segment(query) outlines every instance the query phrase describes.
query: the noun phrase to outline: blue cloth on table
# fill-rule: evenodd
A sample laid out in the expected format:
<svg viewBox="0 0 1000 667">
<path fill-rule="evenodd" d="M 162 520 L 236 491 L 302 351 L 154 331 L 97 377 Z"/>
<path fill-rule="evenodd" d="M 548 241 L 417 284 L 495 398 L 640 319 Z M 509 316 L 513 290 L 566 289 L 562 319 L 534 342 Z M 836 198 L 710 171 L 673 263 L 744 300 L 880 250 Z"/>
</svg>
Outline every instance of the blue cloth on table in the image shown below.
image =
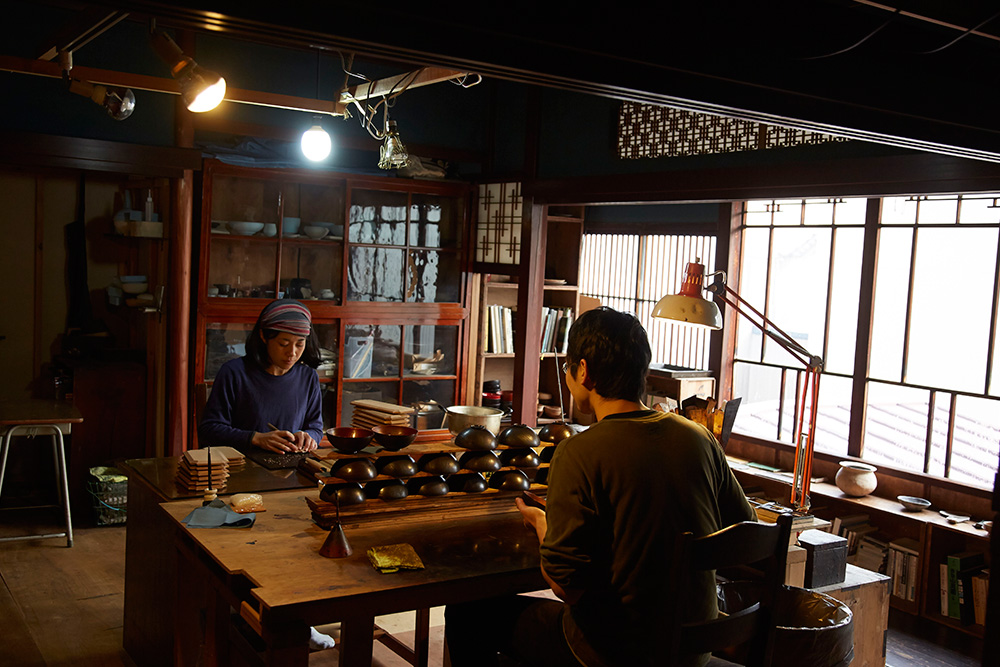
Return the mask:
<svg viewBox="0 0 1000 667">
<path fill-rule="evenodd" d="M 234 511 L 222 501 L 215 500 L 207 505 L 195 509 L 182 520 L 189 528 L 250 527 L 255 523 L 256 513 L 241 514 Z"/>
</svg>

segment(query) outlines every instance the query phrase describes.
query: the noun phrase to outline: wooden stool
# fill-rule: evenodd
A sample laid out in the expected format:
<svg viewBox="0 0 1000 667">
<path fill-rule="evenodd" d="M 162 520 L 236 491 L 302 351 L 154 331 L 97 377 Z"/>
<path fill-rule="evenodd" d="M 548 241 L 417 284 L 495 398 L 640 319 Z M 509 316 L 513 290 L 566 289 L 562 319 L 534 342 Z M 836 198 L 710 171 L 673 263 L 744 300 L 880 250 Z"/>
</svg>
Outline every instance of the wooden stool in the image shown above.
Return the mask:
<svg viewBox="0 0 1000 667">
<path fill-rule="evenodd" d="M 0 538 L 0 542 L 5 541 L 66 537 L 68 547 L 72 547 L 73 541 L 65 449 L 63 435 L 70 433 L 72 423 L 82 423 L 83 418 L 73 404 L 62 401 L 26 399 L 0 402 L 0 435 L 3 439 L 0 448 L 0 493 L 2 489 L 8 453 L 13 435 L 20 434 L 32 437 L 48 434 L 52 436 L 53 452 L 56 469 L 57 489 L 64 509 L 66 530 L 62 532 Z"/>
</svg>

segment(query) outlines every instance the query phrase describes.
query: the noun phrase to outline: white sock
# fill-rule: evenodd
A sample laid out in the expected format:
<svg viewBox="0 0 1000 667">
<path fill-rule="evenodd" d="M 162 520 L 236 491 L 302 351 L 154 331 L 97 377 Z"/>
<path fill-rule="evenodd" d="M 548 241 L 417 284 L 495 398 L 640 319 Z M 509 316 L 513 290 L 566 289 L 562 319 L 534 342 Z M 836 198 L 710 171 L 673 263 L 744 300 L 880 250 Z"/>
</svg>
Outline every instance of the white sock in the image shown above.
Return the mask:
<svg viewBox="0 0 1000 667">
<path fill-rule="evenodd" d="M 332 648 L 335 646 L 335 642 L 334 638 L 326 634 L 320 632 L 314 627 L 310 628 L 311 635 L 309 641 L 309 646 L 311 650 L 318 651 Z"/>
</svg>

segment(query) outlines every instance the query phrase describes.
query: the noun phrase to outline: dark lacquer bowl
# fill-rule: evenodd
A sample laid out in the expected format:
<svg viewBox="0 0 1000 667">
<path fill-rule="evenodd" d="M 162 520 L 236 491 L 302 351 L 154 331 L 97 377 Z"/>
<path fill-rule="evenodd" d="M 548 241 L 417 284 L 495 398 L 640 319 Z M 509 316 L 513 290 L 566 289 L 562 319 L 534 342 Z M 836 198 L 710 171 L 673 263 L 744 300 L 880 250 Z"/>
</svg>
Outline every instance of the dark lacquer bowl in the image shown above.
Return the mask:
<svg viewBox="0 0 1000 667">
<path fill-rule="evenodd" d="M 347 483 L 345 484 L 338 484 L 324 485 L 320 493 L 320 498 L 326 502 L 335 503 L 342 507 L 361 503 L 365 501 L 365 495 L 360 484 L 354 483 Z"/>
<path fill-rule="evenodd" d="M 525 448 L 536 447 L 540 445 L 540 439 L 533 429 L 523 424 L 517 424 L 506 428 L 497 435 L 497 442 L 501 445 L 513 448 Z"/>
<path fill-rule="evenodd" d="M 468 452 L 462 455 L 460 461 L 460 465 L 462 469 L 478 472 L 494 472 L 498 470 L 502 467 L 502 463 L 495 453 L 490 451 L 484 452 Z"/>
<path fill-rule="evenodd" d="M 493 488 L 506 491 L 522 491 L 530 489 L 530 481 L 525 473 L 519 470 L 508 470 L 499 472 L 492 475 L 489 481 L 489 485 Z"/>
<path fill-rule="evenodd" d="M 443 476 L 438 475 L 427 477 L 418 477 L 410 479 L 406 484 L 410 493 L 426 496 L 439 496 L 447 494 L 450 490 Z"/>
<path fill-rule="evenodd" d="M 373 431 L 368 429 L 352 427 L 338 427 L 325 430 L 327 438 L 334 448 L 343 453 L 355 453 L 369 445 L 374 435 Z"/>
<path fill-rule="evenodd" d="M 541 462 L 539 456 L 530 448 L 525 448 L 521 449 L 514 449 L 504 450 L 501 454 L 500 458 L 503 465 L 512 466 L 518 468 L 538 468 Z"/>
<path fill-rule="evenodd" d="M 484 477 L 479 473 L 463 473 L 450 476 L 447 481 L 449 487 L 452 492 L 479 493 L 487 490 L 488 486 Z"/>
<path fill-rule="evenodd" d="M 406 478 L 415 475 L 419 472 L 418 466 L 411 456 L 404 455 L 390 457 L 383 457 L 379 459 L 378 464 L 379 472 L 384 475 L 397 478 Z"/>
<path fill-rule="evenodd" d="M 377 425 L 372 428 L 374 435 L 374 440 L 384 448 L 390 451 L 398 451 L 411 444 L 417 436 L 418 430 L 413 428 L 401 426 L 389 425 Z"/>
<path fill-rule="evenodd" d="M 370 499 L 376 498 L 387 501 L 403 499 L 408 496 L 408 491 L 406 485 L 402 482 L 398 480 L 381 480 L 371 482 L 365 486 L 365 495 Z"/>
<path fill-rule="evenodd" d="M 360 459 L 344 459 L 333 466 L 332 472 L 333 476 L 346 480 L 362 482 L 372 480 L 378 475 L 375 465 L 368 459 L 362 458 Z"/>
<path fill-rule="evenodd" d="M 441 453 L 434 455 L 426 456 L 420 459 L 420 467 L 422 471 L 436 475 L 447 475 L 459 472 L 459 464 L 456 458 L 450 453 Z"/>
<path fill-rule="evenodd" d="M 482 451 L 494 450 L 497 446 L 497 440 L 493 433 L 483 425 L 472 425 L 464 430 L 455 437 L 455 445 L 467 450 Z"/>
<path fill-rule="evenodd" d="M 539 431 L 538 436 L 541 441 L 557 444 L 563 440 L 575 434 L 575 431 L 568 425 L 564 421 L 545 425 Z"/>
</svg>

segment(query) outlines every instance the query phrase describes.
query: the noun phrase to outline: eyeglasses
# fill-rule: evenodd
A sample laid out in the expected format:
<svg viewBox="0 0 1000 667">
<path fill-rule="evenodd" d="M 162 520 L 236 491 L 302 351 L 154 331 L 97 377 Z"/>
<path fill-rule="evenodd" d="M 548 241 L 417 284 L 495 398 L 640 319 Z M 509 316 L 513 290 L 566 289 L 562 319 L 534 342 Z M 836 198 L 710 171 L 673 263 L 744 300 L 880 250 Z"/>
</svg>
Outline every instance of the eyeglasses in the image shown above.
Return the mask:
<svg viewBox="0 0 1000 667">
<path fill-rule="evenodd" d="M 577 366 L 577 364 L 575 363 L 571 363 L 567 361 L 562 364 L 561 369 L 564 374 L 566 374 L 570 372 L 570 368 Z"/>
</svg>

